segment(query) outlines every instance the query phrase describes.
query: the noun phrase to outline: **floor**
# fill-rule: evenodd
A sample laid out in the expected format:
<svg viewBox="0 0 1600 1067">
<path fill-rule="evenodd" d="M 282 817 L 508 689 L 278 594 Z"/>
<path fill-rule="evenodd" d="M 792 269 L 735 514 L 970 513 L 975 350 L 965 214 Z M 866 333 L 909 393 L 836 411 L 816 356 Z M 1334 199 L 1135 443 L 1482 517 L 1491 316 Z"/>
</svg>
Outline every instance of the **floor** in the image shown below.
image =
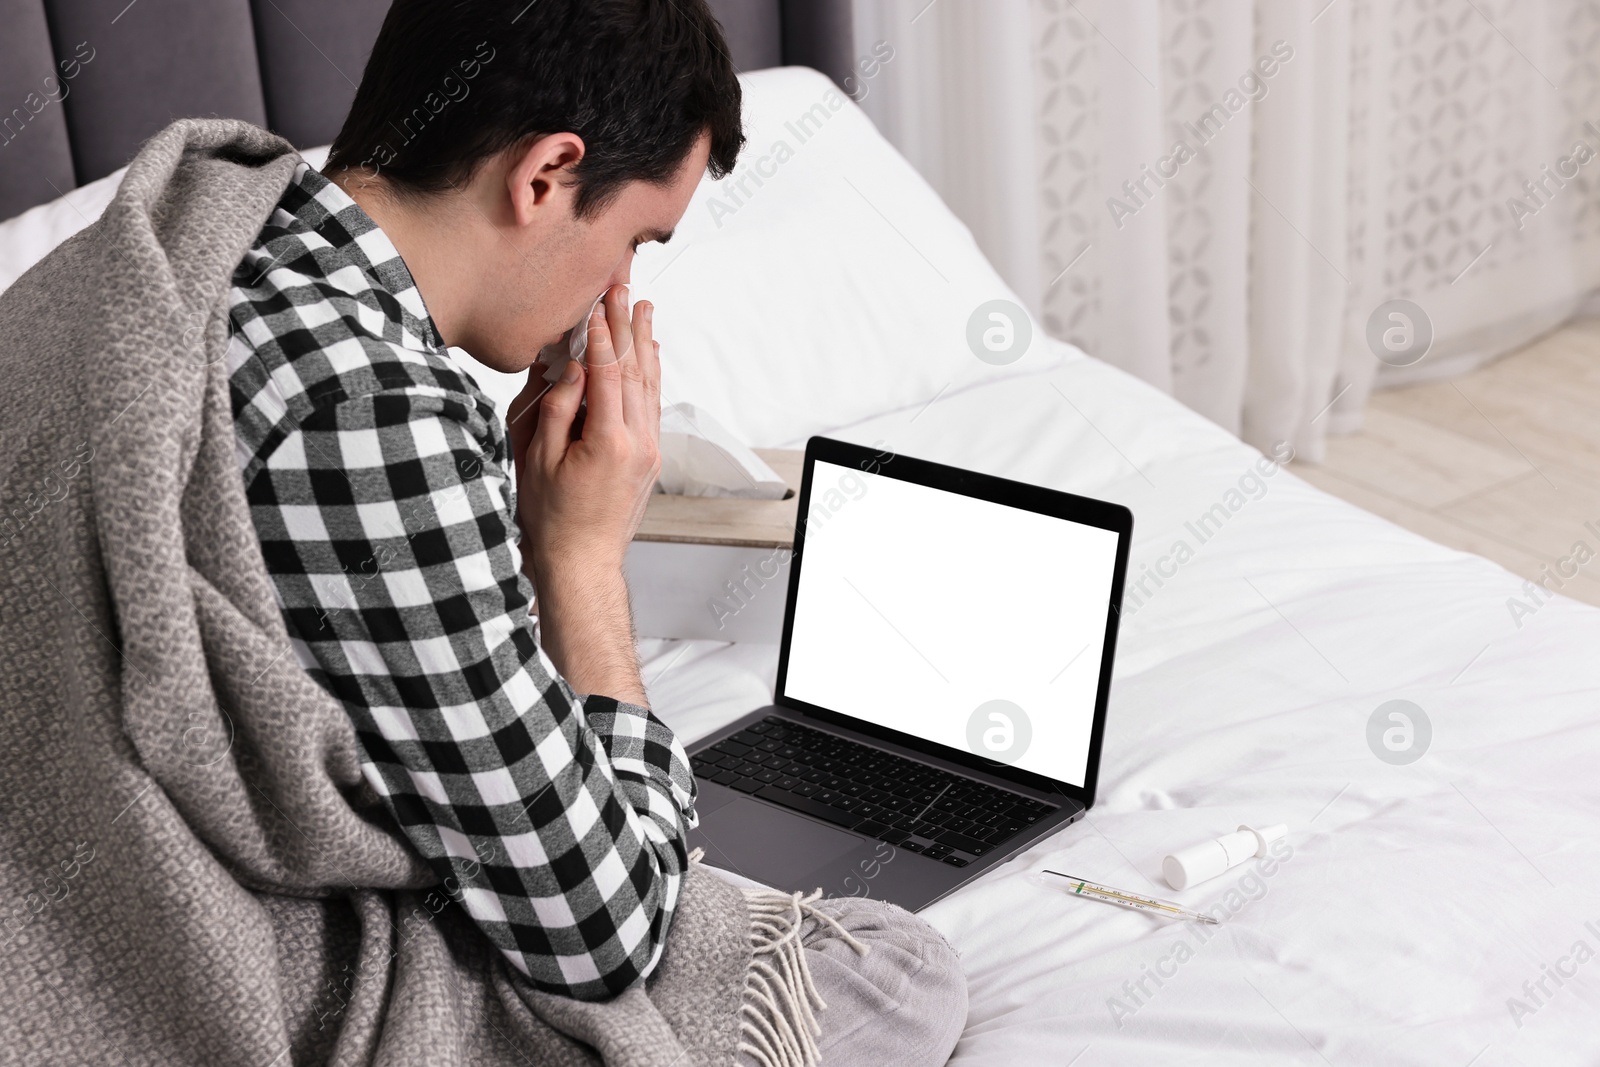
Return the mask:
<svg viewBox="0 0 1600 1067">
<path fill-rule="evenodd" d="M 1374 393 L 1362 433 L 1331 439 L 1325 464 L 1295 463 L 1294 472 L 1327 491 L 1435 540 L 1495 560 L 1508 569 L 1580 600 L 1600 605 L 1600 320 L 1584 320 L 1560 329 L 1526 348 L 1456 380 Z"/>
</svg>

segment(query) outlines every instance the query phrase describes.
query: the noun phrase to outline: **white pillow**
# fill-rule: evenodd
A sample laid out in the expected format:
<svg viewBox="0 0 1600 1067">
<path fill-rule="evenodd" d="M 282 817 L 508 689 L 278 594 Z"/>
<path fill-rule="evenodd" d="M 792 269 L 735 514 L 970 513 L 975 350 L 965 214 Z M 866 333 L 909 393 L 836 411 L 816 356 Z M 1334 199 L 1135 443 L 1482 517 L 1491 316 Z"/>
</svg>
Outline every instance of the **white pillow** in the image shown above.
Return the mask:
<svg viewBox="0 0 1600 1067">
<path fill-rule="evenodd" d="M 662 344 L 664 402 L 688 400 L 706 409 L 749 445 L 774 447 L 894 409 L 922 407 L 936 396 L 1007 375 L 1037 370 L 1063 358 L 1064 347 L 1050 345 L 975 244 L 969 231 L 907 161 L 880 134 L 867 116 L 823 75 L 805 68 L 782 68 L 743 75 L 747 145 L 735 173 L 719 182 L 703 180 L 671 243 L 642 247 L 633 271 L 634 294 L 656 302 L 657 335 Z M 1010 301 L 1016 341 L 1031 330 L 1031 346 L 1015 362 L 1002 366 L 980 360 L 968 342 L 969 323 L 982 305 L 995 300 Z M 978 333 L 998 329 L 1004 328 L 984 315 Z"/>
<path fill-rule="evenodd" d="M 25 272 L 57 246 L 89 225 L 103 213 L 113 199 L 126 170 L 125 166 L 102 178 L 66 193 L 61 198 L 35 207 L 0 224 L 0 293 Z M 328 145 L 302 152 L 305 159 L 319 169 L 326 161 Z"/>
</svg>

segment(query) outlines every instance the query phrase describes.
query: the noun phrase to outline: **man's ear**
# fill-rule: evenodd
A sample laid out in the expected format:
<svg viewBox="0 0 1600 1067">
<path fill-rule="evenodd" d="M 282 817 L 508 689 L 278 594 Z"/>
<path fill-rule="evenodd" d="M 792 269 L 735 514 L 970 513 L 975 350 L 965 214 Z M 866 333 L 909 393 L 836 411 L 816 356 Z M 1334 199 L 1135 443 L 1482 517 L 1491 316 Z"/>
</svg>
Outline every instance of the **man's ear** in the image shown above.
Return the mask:
<svg viewBox="0 0 1600 1067">
<path fill-rule="evenodd" d="M 575 198 L 575 189 L 571 182 L 572 171 L 585 155 L 586 147 L 580 136 L 571 132 L 535 136 L 515 149 L 507 180 L 514 222 L 519 227 L 529 225 L 542 213 L 548 216 L 550 209 Z"/>
</svg>

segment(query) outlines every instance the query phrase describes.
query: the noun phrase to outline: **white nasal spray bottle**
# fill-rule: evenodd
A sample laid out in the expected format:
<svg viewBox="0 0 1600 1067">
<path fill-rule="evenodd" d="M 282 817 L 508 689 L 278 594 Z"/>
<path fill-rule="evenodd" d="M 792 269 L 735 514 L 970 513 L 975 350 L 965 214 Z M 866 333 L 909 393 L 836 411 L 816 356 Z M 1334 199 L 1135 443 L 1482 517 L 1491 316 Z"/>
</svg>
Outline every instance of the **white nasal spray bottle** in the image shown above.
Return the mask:
<svg viewBox="0 0 1600 1067">
<path fill-rule="evenodd" d="M 1287 835 L 1286 824 L 1275 824 L 1259 830 L 1246 825 L 1239 826 L 1237 831 L 1169 855 L 1164 859 L 1162 867 L 1164 878 L 1175 890 L 1182 890 L 1219 875 L 1250 858 L 1265 856 L 1271 843 Z"/>
</svg>

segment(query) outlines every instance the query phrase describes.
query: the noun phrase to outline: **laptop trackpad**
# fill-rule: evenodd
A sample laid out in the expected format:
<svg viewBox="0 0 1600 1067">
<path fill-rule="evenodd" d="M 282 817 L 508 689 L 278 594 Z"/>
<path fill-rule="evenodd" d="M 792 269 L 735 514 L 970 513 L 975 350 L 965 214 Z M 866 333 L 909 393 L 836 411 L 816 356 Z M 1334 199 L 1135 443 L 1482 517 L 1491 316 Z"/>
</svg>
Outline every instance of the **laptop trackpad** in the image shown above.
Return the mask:
<svg viewBox="0 0 1600 1067">
<path fill-rule="evenodd" d="M 810 891 L 818 886 L 805 884 L 808 877 L 861 845 L 865 839 L 758 802 L 740 799 L 701 817 L 701 824 L 690 836 L 700 835 L 706 849 L 706 861 L 785 891 Z"/>
</svg>

